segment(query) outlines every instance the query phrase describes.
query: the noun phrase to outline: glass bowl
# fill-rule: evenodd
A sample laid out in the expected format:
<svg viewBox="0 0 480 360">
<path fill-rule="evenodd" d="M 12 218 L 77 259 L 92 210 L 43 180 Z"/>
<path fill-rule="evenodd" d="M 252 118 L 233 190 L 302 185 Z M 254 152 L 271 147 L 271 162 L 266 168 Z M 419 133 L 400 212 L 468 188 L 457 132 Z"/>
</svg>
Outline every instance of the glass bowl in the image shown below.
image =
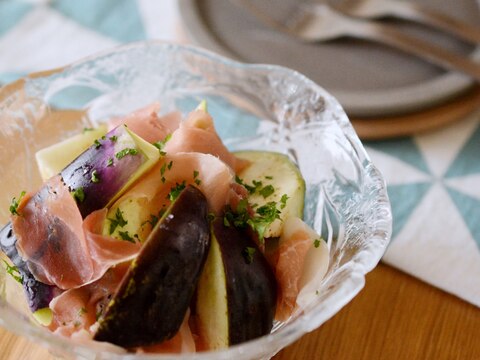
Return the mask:
<svg viewBox="0 0 480 360">
<path fill-rule="evenodd" d="M 330 318 L 354 297 L 364 285 L 366 273 L 374 268 L 385 251 L 391 235 L 391 211 L 384 181 L 380 173 L 370 160 L 340 104 L 323 89 L 299 73 L 279 66 L 242 64 L 197 48 L 158 42 L 145 42 L 124 46 L 83 60 L 64 68 L 31 75 L 0 89 L 0 177 L 2 181 L 0 200 L 0 222 L 7 223 L 10 199 L 22 190 L 38 188 L 41 182 L 34 155 L 36 151 L 114 116 L 123 115 L 155 101 L 160 101 L 162 114 L 178 108 L 184 114 L 193 109 L 200 100 L 206 99 L 219 134 L 231 150 L 251 149 L 277 151 L 289 155 L 298 165 L 306 181 L 305 221 L 328 241 L 330 252 L 330 264 L 326 275 L 313 296 L 306 297 L 302 307 L 286 323 L 276 323 L 271 334 L 223 351 L 174 355 L 119 354 L 57 337 L 35 324 L 21 298 L 21 290 L 12 285 L 4 270 L 0 270 L 0 325 L 47 347 L 56 355 L 71 359 L 229 359 L 267 359 L 306 333 L 315 329 Z"/>
</svg>

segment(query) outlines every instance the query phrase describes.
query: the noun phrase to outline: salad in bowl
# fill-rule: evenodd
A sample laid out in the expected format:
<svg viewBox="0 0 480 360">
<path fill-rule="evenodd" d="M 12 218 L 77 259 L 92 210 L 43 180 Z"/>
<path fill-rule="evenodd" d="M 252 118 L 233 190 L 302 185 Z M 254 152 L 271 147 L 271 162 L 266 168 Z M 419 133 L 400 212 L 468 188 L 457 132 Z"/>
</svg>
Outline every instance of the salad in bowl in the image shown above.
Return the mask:
<svg viewBox="0 0 480 360">
<path fill-rule="evenodd" d="M 4 268 L 1 276 L 0 324 L 49 347 L 53 352 L 69 358 L 140 358 L 245 359 L 268 358 L 303 334 L 318 327 L 357 294 L 364 282 L 364 275 L 376 265 L 388 244 L 391 230 L 391 215 L 384 181 L 368 157 L 338 103 L 328 93 L 298 73 L 278 66 L 240 64 L 195 48 L 155 42 L 129 45 L 82 61 L 62 69 L 32 75 L 0 90 L 1 137 L 8 150 L 2 154 L 4 225 L 0 237 Z"/>
</svg>

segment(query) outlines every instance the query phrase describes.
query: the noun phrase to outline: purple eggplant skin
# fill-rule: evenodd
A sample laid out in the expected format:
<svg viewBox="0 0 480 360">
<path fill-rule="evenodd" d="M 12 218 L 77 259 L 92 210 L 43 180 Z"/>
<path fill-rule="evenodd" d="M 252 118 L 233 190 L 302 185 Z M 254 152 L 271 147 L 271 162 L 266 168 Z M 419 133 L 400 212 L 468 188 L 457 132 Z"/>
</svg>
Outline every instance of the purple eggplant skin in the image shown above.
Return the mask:
<svg viewBox="0 0 480 360">
<path fill-rule="evenodd" d="M 273 326 L 273 322 L 276 309 L 277 295 L 277 284 L 273 270 L 246 230 L 237 228 L 233 226 L 225 226 L 223 218 L 217 218 L 212 224 L 213 235 L 218 242 L 222 256 L 225 273 L 227 296 L 227 303 L 229 322 L 229 345 L 235 345 L 270 333 Z M 246 254 L 246 249 L 250 249 L 254 251 Z"/>
<path fill-rule="evenodd" d="M 17 250 L 16 245 L 17 240 L 13 232 L 11 223 L 9 221 L 0 232 L 0 248 L 7 256 L 17 268 L 22 278 L 22 285 L 26 294 L 27 299 L 30 310 L 33 312 L 43 308 L 48 307 L 51 300 L 60 293 L 60 290 L 55 286 L 45 284 L 36 280 L 30 271 L 25 261 L 21 257 Z"/>
<path fill-rule="evenodd" d="M 125 136 L 127 131 L 125 126 L 119 126 L 106 134 L 104 138 L 100 139 L 74 160 L 65 168 L 61 172 L 62 179 L 72 193 L 81 188 L 85 197 L 81 200 L 76 199 L 78 207 L 83 218 L 84 218 L 93 211 L 103 208 L 110 202 L 125 185 L 143 163 L 145 158 L 139 150 L 136 154 L 130 154 L 118 159 L 115 155 L 124 149 L 125 145 L 118 140 Z"/>
<path fill-rule="evenodd" d="M 133 262 L 118 289 L 104 316 L 100 321 L 99 329 L 94 336 L 94 340 L 105 341 L 127 348 L 157 344 L 172 337 L 178 332 L 189 306 L 206 259 L 210 244 L 210 231 L 207 216 L 207 200 L 200 190 L 192 186 L 188 186 L 181 193 L 152 231 L 135 261 Z"/>
</svg>

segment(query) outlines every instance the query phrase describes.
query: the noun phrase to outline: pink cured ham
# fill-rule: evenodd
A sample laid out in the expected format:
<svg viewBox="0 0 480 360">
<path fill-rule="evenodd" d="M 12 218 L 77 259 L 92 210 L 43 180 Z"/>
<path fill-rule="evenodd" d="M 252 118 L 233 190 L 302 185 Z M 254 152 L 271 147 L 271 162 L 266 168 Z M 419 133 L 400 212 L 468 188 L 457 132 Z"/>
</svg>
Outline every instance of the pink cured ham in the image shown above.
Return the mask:
<svg viewBox="0 0 480 360">
<path fill-rule="evenodd" d="M 119 125 L 124 124 L 132 131 L 145 140 L 152 143 L 164 140 L 167 135 L 171 134 L 179 127 L 181 120 L 181 116 L 179 112 L 173 112 L 160 117 L 157 114 L 160 109 L 160 104 L 156 102 L 132 113 L 122 118 L 115 118 L 109 121 L 109 130 L 111 130 Z"/>
<path fill-rule="evenodd" d="M 174 154 L 168 153 L 141 181 L 118 200 L 117 204 L 130 199 L 146 198 L 147 202 L 147 206 L 151 214 L 156 214 L 161 209 L 169 205 L 168 193 L 179 184 L 192 185 L 198 187 L 204 194 L 208 200 L 209 210 L 218 214 L 223 210 L 224 206 L 234 199 L 238 199 L 241 195 L 236 190 L 234 179 L 235 175 L 231 169 L 224 163 L 214 156 L 208 154 L 196 153 L 178 153 Z"/>
<path fill-rule="evenodd" d="M 55 176 L 48 180 L 38 192 L 24 197 L 18 208 L 19 215 L 12 215 L 12 224 L 17 240 L 17 248 L 36 279 L 50 285 L 55 285 L 61 289 L 67 289 L 79 287 L 97 280 L 113 265 L 133 258 L 138 252 L 141 245 L 102 236 L 100 230 L 103 226 L 106 210 L 102 210 L 92 213 L 83 221 L 75 201 L 67 188 L 62 182 L 60 176 Z"/>
<path fill-rule="evenodd" d="M 292 231 L 288 231 L 286 225 L 279 241 L 279 245 L 277 254 L 278 258 L 275 269 L 275 273 L 279 289 L 275 319 L 281 321 L 286 321 L 291 315 L 295 309 L 297 296 L 300 290 L 300 280 L 304 269 L 305 261 L 308 251 L 312 248 L 314 239 L 309 231 L 305 229 L 297 228 Z"/>
<path fill-rule="evenodd" d="M 54 317 L 49 329 L 57 334 L 68 337 L 82 330 L 88 330 L 97 320 L 98 316 L 102 314 L 115 292 L 123 277 L 126 273 L 128 269 L 129 263 L 123 263 L 112 268 L 100 279 L 92 283 L 79 288 L 71 289 L 64 292 L 49 303 Z"/>
<path fill-rule="evenodd" d="M 171 140 L 166 144 L 165 151 L 169 154 L 173 154 L 181 152 L 195 152 L 214 155 L 220 159 L 237 172 L 244 168 L 249 163 L 244 160 L 239 159 L 229 152 L 221 140 L 216 131 L 214 126 L 212 117 L 206 112 L 202 110 L 195 110 L 189 114 L 187 118 L 173 134 Z"/>
<path fill-rule="evenodd" d="M 140 353 L 193 353 L 196 351 L 196 347 L 193 335 L 189 325 L 190 313 L 189 309 L 186 314 L 183 322 L 178 332 L 170 339 L 159 344 L 141 348 L 137 351 Z"/>
<path fill-rule="evenodd" d="M 83 226 L 84 233 L 89 250 L 89 255 L 92 261 L 94 272 L 92 278 L 96 280 L 100 277 L 111 267 L 119 263 L 133 259 L 139 253 L 142 244 L 138 242 L 133 243 L 116 239 L 112 237 L 102 235 L 103 224 L 106 218 L 107 209 L 105 208 L 93 212 L 84 219 Z"/>
<path fill-rule="evenodd" d="M 18 208 L 19 215 L 12 215 L 12 224 L 17 240 L 17 247 L 23 259 L 27 261 L 29 268 L 36 279 L 44 283 L 57 286 L 62 289 L 75 287 L 90 281 L 94 272 L 93 265 L 89 255 L 89 250 L 83 235 L 82 224 L 82 218 L 75 202 L 68 189 L 61 181 L 61 177 L 58 175 L 48 180 L 37 193 L 25 197 Z"/>
</svg>

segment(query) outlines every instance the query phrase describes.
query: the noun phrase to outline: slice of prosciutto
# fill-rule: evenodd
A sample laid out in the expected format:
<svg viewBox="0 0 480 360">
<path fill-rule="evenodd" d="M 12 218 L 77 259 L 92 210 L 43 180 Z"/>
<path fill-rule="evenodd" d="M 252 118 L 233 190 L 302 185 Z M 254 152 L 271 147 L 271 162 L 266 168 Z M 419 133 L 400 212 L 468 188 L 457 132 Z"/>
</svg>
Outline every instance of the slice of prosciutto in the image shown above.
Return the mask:
<svg viewBox="0 0 480 360">
<path fill-rule="evenodd" d="M 179 128 L 173 133 L 172 137 L 165 146 L 165 151 L 169 154 L 173 154 L 181 152 L 194 152 L 208 154 L 218 157 L 237 173 L 247 165 L 247 161 L 237 158 L 227 149 L 218 135 L 215 129 L 212 117 L 205 110 L 197 109 L 189 114 L 186 120 L 180 124 Z"/>
<path fill-rule="evenodd" d="M 159 162 L 144 178 L 128 191 L 113 205 L 112 209 L 119 207 L 123 209 L 123 205 L 133 199 L 143 205 L 140 211 L 144 213 L 144 217 L 148 220 L 148 214 L 155 214 L 170 204 L 169 193 L 178 186 L 192 185 L 198 187 L 207 198 L 210 211 L 219 214 L 230 201 L 235 201 L 243 195 L 237 191 L 234 172 L 223 162 L 213 155 L 200 153 L 167 153 Z M 144 199 L 141 203 L 138 199 Z"/>
<path fill-rule="evenodd" d="M 279 295 L 277 299 L 277 305 L 275 319 L 281 321 L 286 321 L 292 315 L 296 308 L 299 293 L 310 284 L 319 287 L 322 279 L 327 271 L 329 261 L 328 252 L 328 248 L 324 240 L 321 239 L 319 235 L 299 218 L 295 217 L 289 217 L 285 221 L 282 235 L 279 240 L 277 253 L 278 259 L 275 266 L 275 274 L 279 288 Z M 315 295 L 315 288 L 313 292 Z"/>
<path fill-rule="evenodd" d="M 17 210 L 20 215 L 13 215 L 11 219 L 13 228 L 17 238 L 17 249 L 35 278 L 45 284 L 55 285 L 61 289 L 76 288 L 95 281 L 102 277 L 109 267 L 135 257 L 142 245 L 98 236 L 94 233 L 103 226 L 101 214 L 93 213 L 83 221 L 75 201 L 59 175 L 48 180 L 37 193 L 25 195 Z"/>
<path fill-rule="evenodd" d="M 108 122 L 108 129 L 110 130 L 124 123 L 129 129 L 148 142 L 153 143 L 164 140 L 167 135 L 171 134 L 179 127 L 181 120 L 181 114 L 178 112 L 172 112 L 162 116 L 158 116 L 158 112 L 160 109 L 160 104 L 156 102 L 121 118 L 114 118 Z"/>
</svg>

